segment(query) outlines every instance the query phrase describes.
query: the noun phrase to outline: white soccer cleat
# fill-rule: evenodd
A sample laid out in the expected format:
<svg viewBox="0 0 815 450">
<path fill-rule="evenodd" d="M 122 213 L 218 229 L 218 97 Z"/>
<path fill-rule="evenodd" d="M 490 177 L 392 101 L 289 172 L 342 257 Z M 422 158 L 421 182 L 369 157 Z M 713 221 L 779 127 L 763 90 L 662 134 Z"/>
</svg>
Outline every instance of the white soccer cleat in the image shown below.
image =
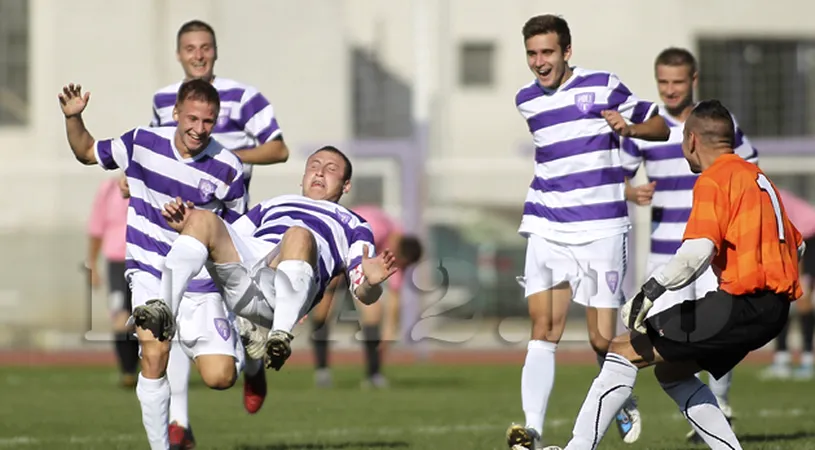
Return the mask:
<svg viewBox="0 0 815 450">
<path fill-rule="evenodd" d="M 639 439 L 642 429 L 641 417 L 637 407 L 637 403 L 635 397 L 631 395 L 615 417 L 617 428 L 624 442 L 631 445 Z"/>
<path fill-rule="evenodd" d="M 267 332 L 263 330 L 247 319 L 239 316 L 235 320 L 236 325 L 247 355 L 251 358 L 257 360 L 263 360 L 266 353 L 267 341 Z"/>
</svg>

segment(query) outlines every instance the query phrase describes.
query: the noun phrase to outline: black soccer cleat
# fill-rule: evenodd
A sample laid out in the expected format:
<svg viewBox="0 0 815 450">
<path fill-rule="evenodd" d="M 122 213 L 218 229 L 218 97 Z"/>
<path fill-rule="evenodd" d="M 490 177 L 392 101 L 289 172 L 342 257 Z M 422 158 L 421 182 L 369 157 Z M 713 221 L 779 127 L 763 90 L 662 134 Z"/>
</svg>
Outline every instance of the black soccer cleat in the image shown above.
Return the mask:
<svg viewBox="0 0 815 450">
<path fill-rule="evenodd" d="M 282 330 L 277 330 L 269 333 L 266 344 L 267 346 L 266 359 L 265 364 L 266 368 L 272 368 L 279 371 L 291 354 L 291 341 L 294 337 L 293 335 Z"/>
<path fill-rule="evenodd" d="M 147 301 L 145 305 L 134 308 L 133 315 L 135 325 L 143 329 L 151 331 L 155 338 L 161 341 L 166 341 L 170 339 L 174 336 L 176 329 L 175 321 L 172 312 L 169 307 L 164 301 L 157 299 Z"/>
</svg>

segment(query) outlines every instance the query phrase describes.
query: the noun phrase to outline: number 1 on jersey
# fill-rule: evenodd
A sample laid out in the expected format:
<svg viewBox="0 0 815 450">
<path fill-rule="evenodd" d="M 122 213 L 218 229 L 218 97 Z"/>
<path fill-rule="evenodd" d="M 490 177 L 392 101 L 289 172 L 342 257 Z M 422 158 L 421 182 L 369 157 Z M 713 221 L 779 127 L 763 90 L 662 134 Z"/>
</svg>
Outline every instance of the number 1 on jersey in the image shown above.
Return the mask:
<svg viewBox="0 0 815 450">
<path fill-rule="evenodd" d="M 781 242 L 785 242 L 785 237 L 784 226 L 780 202 L 774 188 L 768 178 L 763 173 L 759 173 L 757 177 L 756 181 L 761 190 L 765 191 L 769 195 L 776 219 L 778 234 Z"/>
</svg>

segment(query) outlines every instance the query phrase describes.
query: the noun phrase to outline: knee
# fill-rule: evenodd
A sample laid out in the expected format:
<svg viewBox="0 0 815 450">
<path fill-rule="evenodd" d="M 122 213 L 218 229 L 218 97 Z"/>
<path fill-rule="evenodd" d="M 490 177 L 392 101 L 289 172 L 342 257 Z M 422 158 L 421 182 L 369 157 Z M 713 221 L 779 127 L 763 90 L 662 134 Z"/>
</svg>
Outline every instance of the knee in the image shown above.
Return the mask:
<svg viewBox="0 0 815 450">
<path fill-rule="evenodd" d="M 611 347 L 612 341 L 604 336 L 600 333 L 595 331 L 596 332 L 590 332 L 589 336 L 590 344 L 593 349 L 597 354 L 604 355 L 610 351 L 611 351 Z"/>
<path fill-rule="evenodd" d="M 531 339 L 558 343 L 560 340 L 565 323 L 565 317 L 554 317 L 550 314 L 531 315 L 532 327 Z"/>
<path fill-rule="evenodd" d="M 202 379 L 205 385 L 212 389 L 219 390 L 223 390 L 231 388 L 235 383 L 237 379 L 237 372 L 235 364 L 231 357 L 225 357 L 216 364 L 208 364 L 200 366 L 199 371 Z"/>
<path fill-rule="evenodd" d="M 218 218 L 213 212 L 207 210 L 195 209 L 191 211 L 183 228 L 183 232 L 187 234 L 192 234 L 196 236 L 200 235 L 202 233 L 207 233 L 211 231 Z"/>
<path fill-rule="evenodd" d="M 316 246 L 312 233 L 307 229 L 303 227 L 297 226 L 292 226 L 285 231 L 283 238 L 288 241 L 294 241 L 298 243 L 298 245 L 304 245 L 310 248 Z"/>
</svg>

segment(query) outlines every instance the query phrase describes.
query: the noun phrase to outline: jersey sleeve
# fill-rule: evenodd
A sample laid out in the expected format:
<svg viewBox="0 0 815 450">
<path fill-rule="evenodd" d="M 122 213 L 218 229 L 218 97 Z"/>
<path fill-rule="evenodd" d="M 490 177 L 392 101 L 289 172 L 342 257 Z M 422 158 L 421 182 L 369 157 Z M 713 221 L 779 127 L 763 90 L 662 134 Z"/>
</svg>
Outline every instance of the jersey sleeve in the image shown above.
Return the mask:
<svg viewBox="0 0 815 450">
<path fill-rule="evenodd" d="M 94 145 L 95 156 L 98 163 L 101 167 L 107 170 L 112 170 L 119 169 L 126 170 L 128 167 L 133 155 L 133 144 L 137 129 L 133 129 L 116 138 L 101 140 L 96 141 Z"/>
<path fill-rule="evenodd" d="M 690 215 L 686 227 L 683 240 L 706 238 L 713 242 L 717 250 L 721 250 L 729 220 L 729 206 L 728 197 L 719 185 L 711 177 L 700 176 L 694 186 L 693 191 L 693 203 Z"/>
<path fill-rule="evenodd" d="M 734 116 L 733 120 L 734 122 L 735 133 L 734 152 L 747 161 L 754 164 L 758 164 L 759 157 L 757 149 L 752 144 L 750 140 L 746 136 L 743 131 L 739 126 Z"/>
<path fill-rule="evenodd" d="M 636 139 L 626 138 L 622 138 L 622 150 L 620 153 L 622 166 L 626 177 L 633 178 L 636 174 L 639 168 L 644 161 L 643 154 Z"/>
<path fill-rule="evenodd" d="M 152 103 L 152 118 L 149 124 L 151 128 L 159 127 L 161 122 L 156 99 L 158 95 L 154 95 Z"/>
<path fill-rule="evenodd" d="M 260 145 L 275 139 L 282 139 L 282 131 L 278 124 L 274 109 L 267 99 L 259 92 L 255 89 L 250 87 L 246 89 L 241 100 L 240 114 L 238 123 L 244 131 L 257 139 Z"/>
<path fill-rule="evenodd" d="M 610 73 L 608 87 L 611 91 L 608 98 L 608 105 L 609 109 L 615 109 L 626 119 L 635 124 L 639 124 L 644 122 L 654 115 L 657 111 L 657 105 L 652 102 L 641 100 L 628 89 L 616 75 Z"/>
</svg>

